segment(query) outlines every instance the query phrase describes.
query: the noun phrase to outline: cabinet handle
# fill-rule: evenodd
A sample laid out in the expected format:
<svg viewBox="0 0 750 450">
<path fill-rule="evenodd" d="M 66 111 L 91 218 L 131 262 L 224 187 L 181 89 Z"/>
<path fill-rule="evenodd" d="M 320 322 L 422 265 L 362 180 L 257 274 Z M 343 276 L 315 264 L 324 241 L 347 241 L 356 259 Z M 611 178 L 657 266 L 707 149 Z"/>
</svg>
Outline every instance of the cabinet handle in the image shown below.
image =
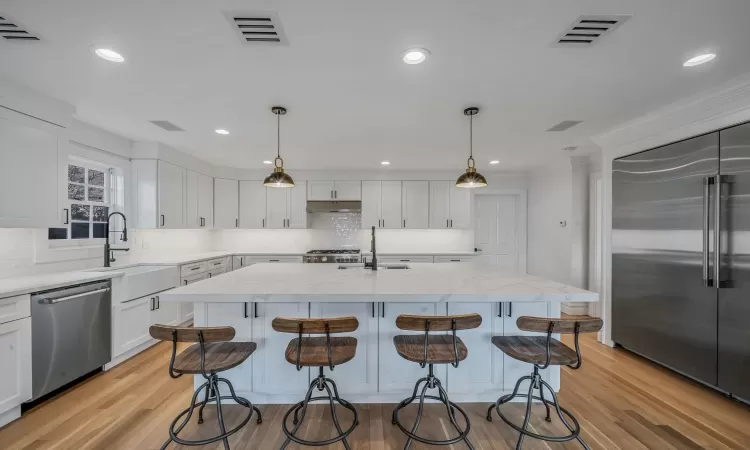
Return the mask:
<svg viewBox="0 0 750 450">
<path fill-rule="evenodd" d="M 156 296 L 156 309 L 160 309 L 160 297 L 158 296 Z"/>
<path fill-rule="evenodd" d="M 451 218 L 450 223 L 450 227 L 453 228 L 453 222 Z"/>
<path fill-rule="evenodd" d="M 512 317 L 512 302 L 508 302 L 508 317 Z"/>
<path fill-rule="evenodd" d="M 240 257 L 240 267 L 243 267 L 244 265 L 244 257 Z"/>
<path fill-rule="evenodd" d="M 235 225 L 237 229 L 239 225 L 238 223 L 239 221 L 237 217 L 235 220 Z"/>
<path fill-rule="evenodd" d="M 259 317 L 258 312 L 258 304 L 256 301 L 254 304 L 254 317 L 257 318 Z"/>
<path fill-rule="evenodd" d="M 406 219 L 403 219 L 403 228 L 406 228 Z"/>
<path fill-rule="evenodd" d="M 212 278 L 212 273 L 209 272 L 208 275 L 209 278 Z"/>
<path fill-rule="evenodd" d="M 408 259 L 401 259 L 400 262 L 410 262 L 410 260 Z"/>
<path fill-rule="evenodd" d="M 165 217 L 166 216 L 162 215 L 160 217 L 161 222 L 160 226 L 162 226 L 162 228 L 165 224 Z"/>
<path fill-rule="evenodd" d="M 337 190 L 334 190 L 334 198 L 337 199 L 338 197 L 338 195 Z"/>
<path fill-rule="evenodd" d="M 249 317 L 248 312 L 248 302 L 245 302 L 244 305 L 244 318 L 248 318 Z"/>
<path fill-rule="evenodd" d="M 65 216 L 64 223 L 66 225 L 70 223 L 69 218 L 69 208 L 68 210 L 67 208 L 62 210 L 65 212 Z"/>
<path fill-rule="evenodd" d="M 385 228 L 385 221 L 383 218 L 382 223 L 383 223 L 382 227 Z"/>
<path fill-rule="evenodd" d="M 376 303 L 374 302 L 372 302 L 372 318 L 375 318 L 376 316 Z"/>
<path fill-rule="evenodd" d="M 502 318 L 503 302 L 499 302 L 498 305 L 498 317 Z"/>
<path fill-rule="evenodd" d="M 333 190 L 331 190 L 330 193 L 330 198 L 332 199 L 334 198 L 333 194 Z"/>
<path fill-rule="evenodd" d="M 446 228 L 450 227 L 449 226 L 449 219 L 446 219 Z"/>
<path fill-rule="evenodd" d="M 185 286 L 188 285 L 188 280 L 183 280 Z"/>
<path fill-rule="evenodd" d="M 382 302 L 382 306 L 381 315 L 382 318 L 385 318 L 385 302 Z"/>
<path fill-rule="evenodd" d="M 193 271 L 198 270 L 200 269 L 199 265 L 198 267 L 191 268 L 190 270 Z"/>
<path fill-rule="evenodd" d="M 265 228 L 265 218 L 263 218 L 262 221 L 262 228 Z"/>
<path fill-rule="evenodd" d="M 276 259 L 273 259 L 269 260 L 269 262 L 280 262 L 280 260 Z"/>
<path fill-rule="evenodd" d="M 155 309 L 155 299 L 156 298 L 152 297 L 150 299 L 150 311 L 154 311 Z"/>
</svg>

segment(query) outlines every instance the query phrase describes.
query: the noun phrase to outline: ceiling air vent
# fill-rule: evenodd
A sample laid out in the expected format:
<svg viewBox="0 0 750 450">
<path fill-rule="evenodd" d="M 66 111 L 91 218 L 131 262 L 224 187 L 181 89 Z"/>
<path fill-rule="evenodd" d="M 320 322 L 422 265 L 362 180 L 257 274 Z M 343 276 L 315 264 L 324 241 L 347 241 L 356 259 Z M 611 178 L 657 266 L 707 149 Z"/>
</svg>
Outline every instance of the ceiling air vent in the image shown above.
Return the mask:
<svg viewBox="0 0 750 450">
<path fill-rule="evenodd" d="M 556 41 L 552 46 L 562 47 L 585 48 L 589 47 L 595 44 L 605 36 L 612 32 L 631 17 L 631 15 L 586 15 L 578 18 Z"/>
<path fill-rule="evenodd" d="M 572 127 L 581 123 L 583 121 L 565 120 L 552 127 L 545 131 L 552 132 L 559 132 L 564 131 Z"/>
<path fill-rule="evenodd" d="M 39 37 L 34 35 L 24 28 L 22 25 L 3 14 L 0 14 L 0 37 L 9 42 L 27 42 L 40 41 Z"/>
<path fill-rule="evenodd" d="M 287 44 L 288 42 L 278 17 L 275 13 L 262 11 L 246 12 L 231 11 L 224 13 L 235 32 L 245 44 L 267 43 L 274 44 Z"/>
<path fill-rule="evenodd" d="M 185 131 L 185 130 L 174 124 L 168 121 L 164 120 L 154 120 L 149 122 L 167 131 Z"/>
</svg>

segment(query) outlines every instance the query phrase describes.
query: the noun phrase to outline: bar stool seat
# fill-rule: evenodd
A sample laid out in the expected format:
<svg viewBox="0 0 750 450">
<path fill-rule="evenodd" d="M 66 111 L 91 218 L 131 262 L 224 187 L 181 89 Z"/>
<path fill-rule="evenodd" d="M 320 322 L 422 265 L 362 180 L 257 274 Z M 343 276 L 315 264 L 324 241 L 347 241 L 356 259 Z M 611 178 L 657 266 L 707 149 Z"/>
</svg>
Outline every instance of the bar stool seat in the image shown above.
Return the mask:
<svg viewBox="0 0 750 450">
<path fill-rule="evenodd" d="M 228 370 L 239 365 L 249 358 L 257 348 L 257 344 L 253 342 L 220 342 L 216 343 L 208 343 L 204 344 L 205 352 L 205 362 L 204 367 L 206 373 L 214 373 Z M 174 373 L 185 374 L 201 374 L 201 349 L 200 344 L 194 344 L 187 348 L 175 358 L 173 369 Z"/>
<path fill-rule="evenodd" d="M 494 336 L 491 341 L 495 346 L 509 356 L 517 360 L 528 363 L 542 365 L 547 361 L 547 355 L 546 350 L 547 340 L 546 336 Z M 561 342 L 555 339 L 550 339 L 550 365 L 569 365 L 574 364 L 578 361 L 578 357 L 575 351 Z"/>
<path fill-rule="evenodd" d="M 306 367 L 318 367 L 332 365 L 336 366 L 350 361 L 355 357 L 357 345 L 357 339 L 353 337 L 330 337 L 330 343 L 331 353 L 329 362 L 328 345 L 326 337 L 305 337 L 301 339 L 302 345 L 299 351 L 299 366 Z M 286 360 L 292 364 L 297 364 L 297 356 L 300 340 L 297 338 L 290 341 L 286 349 L 285 354 Z"/>
<path fill-rule="evenodd" d="M 427 358 L 425 359 L 425 335 L 396 335 L 393 340 L 397 352 L 400 356 L 409 361 L 418 363 L 435 364 L 447 364 L 465 360 L 468 355 L 468 349 L 460 338 L 456 337 L 455 349 L 452 335 L 427 335 Z"/>
</svg>

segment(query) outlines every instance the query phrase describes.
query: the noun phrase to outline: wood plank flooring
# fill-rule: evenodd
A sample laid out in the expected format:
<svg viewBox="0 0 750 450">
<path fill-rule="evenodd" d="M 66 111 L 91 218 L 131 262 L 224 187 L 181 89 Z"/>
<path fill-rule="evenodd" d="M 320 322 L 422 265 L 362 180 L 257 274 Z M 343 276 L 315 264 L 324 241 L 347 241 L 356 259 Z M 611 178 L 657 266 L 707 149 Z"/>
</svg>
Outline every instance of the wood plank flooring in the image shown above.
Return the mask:
<svg viewBox="0 0 750 450">
<path fill-rule="evenodd" d="M 578 417 L 583 429 L 582 435 L 592 449 L 621 450 L 654 449 L 750 449 L 750 408 L 622 350 L 605 347 L 587 337 L 582 339 L 583 367 L 576 371 L 564 368 L 562 374 L 561 403 Z M 0 450 L 70 449 L 137 450 L 158 449 L 167 438 L 167 427 L 176 415 L 189 404 L 192 388 L 191 378 L 171 379 L 167 373 L 170 351 L 170 344 L 162 343 L 106 373 L 101 374 L 32 410 L 21 419 L 0 430 Z M 392 405 L 357 405 L 361 424 L 348 439 L 354 450 L 385 450 L 403 448 L 405 437 L 390 421 Z M 259 406 L 265 418 L 261 426 L 252 421 L 230 439 L 231 449 L 278 449 L 283 439 L 280 424 L 287 406 Z M 476 449 L 514 449 L 518 434 L 496 417 L 491 424 L 485 420 L 486 407 L 496 399 L 488 399 L 486 404 L 461 405 L 469 412 L 472 427 L 470 437 Z M 431 404 L 419 430 L 434 438 L 443 438 L 453 430 L 443 409 Z M 332 429 L 325 407 L 315 407 L 309 414 L 302 435 L 313 440 L 328 437 Z M 215 409 L 207 406 L 204 424 L 199 426 L 193 420 L 186 430 L 186 439 L 216 432 Z M 535 405 L 532 426 L 539 432 L 561 432 L 563 426 L 555 419 L 550 425 L 543 421 L 543 407 Z M 523 449 L 580 449 L 577 443 L 546 443 L 527 438 Z M 228 427 L 239 422 L 242 409 L 231 405 L 225 414 Z M 512 419 L 522 421 L 521 404 L 507 405 Z M 345 425 L 351 416 L 342 409 L 339 417 Z M 408 409 L 404 416 L 407 422 L 414 411 Z M 221 449 L 220 443 L 201 448 Z M 341 443 L 324 448 L 344 449 Z M 432 448 L 415 443 L 414 449 Z M 462 443 L 447 448 L 464 449 Z M 170 449 L 183 448 L 171 443 Z M 290 444 L 289 449 L 301 448 Z"/>
</svg>

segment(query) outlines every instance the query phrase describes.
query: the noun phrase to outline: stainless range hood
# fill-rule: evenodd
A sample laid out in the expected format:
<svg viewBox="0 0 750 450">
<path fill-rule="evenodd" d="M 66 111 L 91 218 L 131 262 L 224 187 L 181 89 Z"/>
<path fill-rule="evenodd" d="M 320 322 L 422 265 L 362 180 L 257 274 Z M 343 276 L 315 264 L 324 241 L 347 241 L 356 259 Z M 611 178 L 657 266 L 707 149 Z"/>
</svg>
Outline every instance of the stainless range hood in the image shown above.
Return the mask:
<svg viewBox="0 0 750 450">
<path fill-rule="evenodd" d="M 361 212 L 362 208 L 361 201 L 330 201 L 307 201 L 306 207 L 307 213 L 321 213 L 344 212 Z"/>
</svg>

